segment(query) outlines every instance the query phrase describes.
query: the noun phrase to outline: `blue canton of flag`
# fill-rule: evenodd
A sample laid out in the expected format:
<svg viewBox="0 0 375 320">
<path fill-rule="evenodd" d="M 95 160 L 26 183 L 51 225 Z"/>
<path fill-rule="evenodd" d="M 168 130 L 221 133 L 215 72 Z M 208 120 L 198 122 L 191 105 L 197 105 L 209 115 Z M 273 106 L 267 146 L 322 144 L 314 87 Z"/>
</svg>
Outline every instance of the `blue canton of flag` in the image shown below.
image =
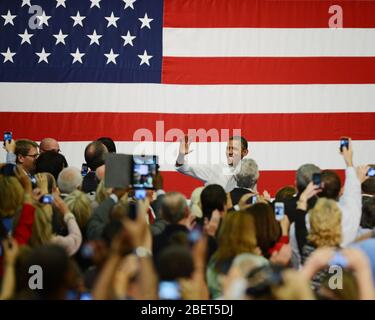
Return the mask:
<svg viewBox="0 0 375 320">
<path fill-rule="evenodd" d="M 162 53 L 162 32 L 163 0 L 39 0 L 0 0 L 0 82 L 61 82 L 160 83 L 161 79 Z"/>
</svg>

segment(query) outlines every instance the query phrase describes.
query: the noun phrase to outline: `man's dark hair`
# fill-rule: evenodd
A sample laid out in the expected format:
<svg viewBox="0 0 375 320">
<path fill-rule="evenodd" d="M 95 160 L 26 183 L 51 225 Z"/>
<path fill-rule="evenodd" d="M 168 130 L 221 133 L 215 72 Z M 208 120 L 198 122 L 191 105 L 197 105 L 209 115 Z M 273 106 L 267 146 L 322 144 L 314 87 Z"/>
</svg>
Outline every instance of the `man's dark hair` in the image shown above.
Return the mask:
<svg viewBox="0 0 375 320">
<path fill-rule="evenodd" d="M 206 186 L 203 190 L 200 197 L 201 201 L 203 216 L 203 217 L 207 217 L 209 220 L 211 217 L 211 213 L 215 210 L 223 211 L 227 200 L 227 196 L 224 189 L 219 185 L 215 184 L 211 184 L 211 185 Z"/>
<path fill-rule="evenodd" d="M 172 245 L 162 250 L 159 256 L 156 264 L 159 277 L 161 281 L 171 281 L 176 280 L 180 278 L 190 278 L 194 270 L 194 266 L 193 259 L 191 252 L 188 247 L 180 245 Z"/>
<path fill-rule="evenodd" d="M 109 153 L 116 153 L 116 147 L 114 141 L 109 137 L 102 137 L 96 140 L 101 142 L 106 146 Z"/>
<path fill-rule="evenodd" d="M 95 170 L 99 167 L 105 164 L 105 154 L 107 153 L 107 149 L 105 145 L 100 141 L 94 141 L 86 145 L 84 157 L 85 155 L 85 160 L 89 168 L 94 171 Z"/>
<path fill-rule="evenodd" d="M 58 176 L 62 170 L 66 167 L 67 167 L 67 162 L 65 157 L 61 154 L 54 151 L 46 151 L 41 154 L 36 160 L 35 165 L 36 169 L 35 172 L 38 173 L 46 172 L 51 173 L 54 177 L 57 182 Z"/>
<path fill-rule="evenodd" d="M 375 177 L 370 177 L 362 183 L 361 187 L 362 189 L 362 193 L 366 194 L 373 195 L 375 196 Z"/>
<path fill-rule="evenodd" d="M 231 136 L 229 139 L 229 141 L 234 140 L 240 140 L 241 142 L 241 149 L 243 150 L 247 150 L 248 148 L 248 143 L 247 139 L 241 136 Z"/>
<path fill-rule="evenodd" d="M 320 197 L 324 197 L 330 199 L 337 200 L 339 196 L 341 188 L 341 182 L 340 178 L 336 172 L 330 170 L 326 170 L 321 173 L 321 181 L 324 186 L 322 192 L 317 195 Z"/>
<path fill-rule="evenodd" d="M 38 149 L 38 144 L 35 142 L 31 140 L 27 139 L 20 139 L 16 141 L 15 155 L 17 156 L 20 155 L 24 156 L 28 155 L 29 152 L 32 147 Z"/>
<path fill-rule="evenodd" d="M 375 197 L 363 196 L 362 199 L 362 213 L 360 225 L 362 228 L 371 229 L 375 228 Z"/>
</svg>

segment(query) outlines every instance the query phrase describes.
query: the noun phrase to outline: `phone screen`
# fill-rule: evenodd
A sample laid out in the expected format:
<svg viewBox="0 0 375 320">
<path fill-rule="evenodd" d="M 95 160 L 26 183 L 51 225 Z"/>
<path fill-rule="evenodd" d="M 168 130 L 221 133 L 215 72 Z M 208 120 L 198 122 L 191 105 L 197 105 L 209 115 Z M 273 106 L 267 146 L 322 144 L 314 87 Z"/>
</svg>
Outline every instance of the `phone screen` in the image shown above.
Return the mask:
<svg viewBox="0 0 375 320">
<path fill-rule="evenodd" d="M 46 194 L 47 195 L 43 195 L 40 199 L 39 201 L 44 204 L 52 204 L 54 199 L 52 195 Z"/>
<path fill-rule="evenodd" d="M 251 197 L 245 202 L 248 204 L 255 204 L 257 201 L 257 196 L 255 195 Z"/>
<path fill-rule="evenodd" d="M 274 208 L 275 212 L 275 217 L 277 221 L 281 221 L 284 217 L 285 213 L 285 207 L 283 202 L 275 202 Z"/>
<path fill-rule="evenodd" d="M 133 188 L 138 189 L 154 189 L 155 187 L 154 183 L 155 177 L 157 173 L 158 167 L 157 160 L 157 156 L 133 156 L 133 165 L 132 182 Z"/>
<path fill-rule="evenodd" d="M 159 298 L 163 300 L 176 300 L 181 299 L 180 288 L 179 283 L 176 281 L 161 281 L 159 284 Z"/>
<path fill-rule="evenodd" d="M 135 192 L 135 199 L 140 200 L 144 200 L 146 197 L 146 190 L 144 189 L 136 189 Z"/>
<path fill-rule="evenodd" d="M 83 163 L 82 166 L 81 170 L 81 174 L 84 178 L 87 174 L 88 172 L 88 167 L 86 163 Z"/>
<path fill-rule="evenodd" d="M 321 174 L 319 173 L 314 173 L 312 177 L 313 184 L 317 186 L 320 186 L 321 184 Z"/>
<path fill-rule="evenodd" d="M 375 168 L 373 167 L 371 167 L 368 169 L 367 176 L 371 177 L 375 177 Z"/>
<path fill-rule="evenodd" d="M 4 145 L 5 147 L 5 142 L 8 141 L 10 142 L 12 139 L 12 132 L 4 132 Z"/>
<path fill-rule="evenodd" d="M 340 141 L 340 151 L 342 152 L 344 147 L 346 147 L 348 150 L 349 146 L 349 139 L 347 138 L 342 138 Z"/>
</svg>

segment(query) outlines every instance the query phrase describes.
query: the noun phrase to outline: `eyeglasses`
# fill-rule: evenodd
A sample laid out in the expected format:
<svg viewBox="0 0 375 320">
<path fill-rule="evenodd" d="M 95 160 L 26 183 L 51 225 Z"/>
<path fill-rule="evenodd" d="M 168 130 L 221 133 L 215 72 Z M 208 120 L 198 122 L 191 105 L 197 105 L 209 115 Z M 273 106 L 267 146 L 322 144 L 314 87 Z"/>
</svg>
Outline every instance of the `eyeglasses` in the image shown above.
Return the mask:
<svg viewBox="0 0 375 320">
<path fill-rule="evenodd" d="M 31 157 L 35 159 L 36 158 L 39 156 L 39 153 L 32 155 L 25 155 L 25 157 Z"/>
</svg>

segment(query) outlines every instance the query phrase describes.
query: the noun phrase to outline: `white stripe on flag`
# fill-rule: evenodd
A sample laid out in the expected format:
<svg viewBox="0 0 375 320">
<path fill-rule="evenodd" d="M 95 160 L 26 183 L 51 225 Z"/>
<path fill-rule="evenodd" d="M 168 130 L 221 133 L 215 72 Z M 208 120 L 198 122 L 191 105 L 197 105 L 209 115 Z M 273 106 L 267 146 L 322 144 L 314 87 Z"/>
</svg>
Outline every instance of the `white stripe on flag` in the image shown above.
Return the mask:
<svg viewBox="0 0 375 320">
<path fill-rule="evenodd" d="M 216 85 L 207 86 L 193 85 L 126 84 L 66 83 L 0 83 L 1 111 L 20 112 L 128 112 L 190 113 L 205 113 L 209 114 L 236 113 L 322 113 L 349 112 L 374 112 L 375 84 L 351 85 Z"/>
<path fill-rule="evenodd" d="M 355 57 L 364 56 L 375 56 L 375 29 L 327 29 L 293 29 L 271 28 L 163 28 L 163 55 L 181 57 L 298 57 L 351 56 Z"/>
</svg>

